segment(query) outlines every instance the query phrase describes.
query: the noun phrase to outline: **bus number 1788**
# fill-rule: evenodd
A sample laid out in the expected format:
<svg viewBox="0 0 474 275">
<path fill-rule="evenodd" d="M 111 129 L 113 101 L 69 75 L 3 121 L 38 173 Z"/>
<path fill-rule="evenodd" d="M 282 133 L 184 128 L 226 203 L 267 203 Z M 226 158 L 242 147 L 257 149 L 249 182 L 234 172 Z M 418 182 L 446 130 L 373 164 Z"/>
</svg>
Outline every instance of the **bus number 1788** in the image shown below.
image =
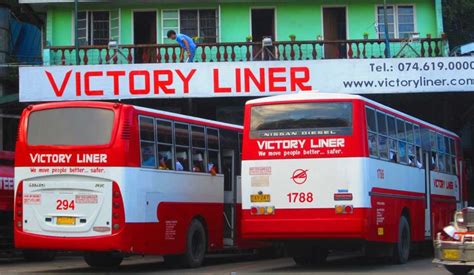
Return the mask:
<svg viewBox="0 0 474 275">
<path fill-rule="evenodd" d="M 307 202 L 309 203 L 313 202 L 313 193 L 311 192 L 292 192 L 287 194 L 289 204 L 290 203 L 296 203 L 298 202 L 303 203 Z"/>
</svg>

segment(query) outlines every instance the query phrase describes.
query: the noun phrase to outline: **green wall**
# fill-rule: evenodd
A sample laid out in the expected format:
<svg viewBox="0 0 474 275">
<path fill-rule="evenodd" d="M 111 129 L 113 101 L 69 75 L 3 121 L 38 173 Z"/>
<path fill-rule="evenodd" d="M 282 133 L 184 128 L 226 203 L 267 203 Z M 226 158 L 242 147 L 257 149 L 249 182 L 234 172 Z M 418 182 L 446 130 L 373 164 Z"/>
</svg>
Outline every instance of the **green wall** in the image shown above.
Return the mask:
<svg viewBox="0 0 474 275">
<path fill-rule="evenodd" d="M 370 38 L 377 38 L 374 26 L 376 19 L 375 5 L 382 2 L 378 0 L 331 0 L 300 0 L 296 1 L 279 1 L 275 3 L 221 3 L 221 18 L 220 33 L 222 42 L 242 42 L 250 33 L 250 8 L 263 6 L 276 8 L 276 25 L 277 39 L 281 41 L 289 40 L 288 36 L 292 33 L 296 35 L 297 40 L 315 40 L 318 35 L 322 35 L 322 21 L 321 14 L 322 6 L 341 5 L 346 5 L 348 13 L 348 34 L 350 39 L 362 39 L 364 32 L 368 32 Z M 161 37 L 161 10 L 177 8 L 218 8 L 217 4 L 130 4 L 119 6 L 109 6 L 103 3 L 81 5 L 81 9 L 95 10 L 114 9 L 120 9 L 120 44 L 133 44 L 132 23 L 134 9 L 151 9 L 157 11 L 157 18 L 158 42 Z M 72 45 L 73 39 L 72 29 L 73 19 L 73 7 L 53 6 L 48 9 L 47 16 L 47 30 L 52 33 L 46 34 L 51 45 L 57 46 Z M 417 30 L 424 38 L 428 32 L 434 36 L 439 36 L 441 30 L 436 11 L 435 0 L 388 0 L 388 4 L 415 4 Z"/>
<path fill-rule="evenodd" d="M 51 27 L 47 25 L 47 29 L 52 29 L 52 34 L 48 35 L 53 41 L 49 41 L 51 45 L 57 46 L 58 45 L 72 45 L 73 40 L 73 36 L 72 32 L 73 28 L 72 26 L 73 20 L 73 13 L 71 9 L 65 8 L 58 8 L 54 7 L 49 9 L 47 14 L 48 18 L 47 23 L 52 25 Z M 49 19 L 50 15 L 53 18 Z"/>
</svg>

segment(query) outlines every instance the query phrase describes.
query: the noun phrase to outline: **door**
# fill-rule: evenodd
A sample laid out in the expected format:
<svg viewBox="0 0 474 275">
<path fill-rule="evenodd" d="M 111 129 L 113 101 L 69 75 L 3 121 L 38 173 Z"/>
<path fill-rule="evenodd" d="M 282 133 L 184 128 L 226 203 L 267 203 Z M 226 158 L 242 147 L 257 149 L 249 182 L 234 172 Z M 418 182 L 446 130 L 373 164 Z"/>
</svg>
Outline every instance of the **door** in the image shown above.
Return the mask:
<svg viewBox="0 0 474 275">
<path fill-rule="evenodd" d="M 232 246 L 234 243 L 235 214 L 236 193 L 235 174 L 235 154 L 234 150 L 224 150 L 222 160 L 222 172 L 224 175 L 224 245 L 228 246 Z"/>
<path fill-rule="evenodd" d="M 346 7 L 328 7 L 323 9 L 323 23 L 324 41 L 339 41 L 347 39 L 347 32 L 346 11 Z M 325 44 L 324 48 L 325 59 L 343 58 L 347 58 L 346 51 L 346 43 L 336 42 L 335 43 Z"/>
<path fill-rule="evenodd" d="M 425 180 L 425 239 L 431 239 L 432 237 L 431 228 L 432 224 L 431 217 L 432 219 L 431 210 L 431 181 L 430 172 L 431 156 L 430 152 L 425 152 L 424 154 L 424 158 Z"/>
<path fill-rule="evenodd" d="M 134 45 L 148 45 L 157 43 L 156 18 L 156 11 L 135 11 L 133 14 L 133 32 Z M 135 63 L 148 63 L 152 62 L 153 58 L 155 57 L 155 53 L 154 49 L 148 48 L 141 48 L 139 47 L 134 49 L 134 57 Z"/>
<path fill-rule="evenodd" d="M 253 42 L 262 42 L 263 38 L 267 37 L 271 37 L 273 42 L 275 39 L 275 9 L 251 9 L 251 33 Z M 253 53 L 254 59 L 260 58 L 265 59 L 270 59 L 273 54 L 273 50 L 268 48 L 268 51 L 263 52 L 263 49 L 259 46 L 253 46 Z"/>
</svg>

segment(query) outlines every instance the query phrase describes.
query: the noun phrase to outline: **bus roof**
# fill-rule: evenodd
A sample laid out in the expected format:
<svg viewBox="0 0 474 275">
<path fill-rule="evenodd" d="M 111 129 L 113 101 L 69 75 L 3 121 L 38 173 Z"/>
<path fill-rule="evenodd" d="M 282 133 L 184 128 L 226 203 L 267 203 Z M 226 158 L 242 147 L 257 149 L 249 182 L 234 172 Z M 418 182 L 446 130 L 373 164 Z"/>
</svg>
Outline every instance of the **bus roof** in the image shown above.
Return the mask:
<svg viewBox="0 0 474 275">
<path fill-rule="evenodd" d="M 210 124 L 220 126 L 227 128 L 233 128 L 237 130 L 242 130 L 243 126 L 232 124 L 217 121 L 190 116 L 169 112 L 158 110 L 150 108 L 143 107 L 131 105 L 132 106 L 137 110 L 153 113 L 160 115 L 171 117 L 180 118 L 186 120 L 191 120 L 204 123 L 205 124 Z"/>
<path fill-rule="evenodd" d="M 412 116 L 382 104 L 359 95 L 352 94 L 332 93 L 321 93 L 317 91 L 310 92 L 302 92 L 295 94 L 291 94 L 274 96 L 261 98 L 247 101 L 246 105 L 262 104 L 273 103 L 287 103 L 295 101 L 327 100 L 361 100 L 370 104 L 398 115 L 407 119 L 409 119 L 420 124 L 436 130 L 459 138 L 458 135 L 450 131 Z"/>
</svg>

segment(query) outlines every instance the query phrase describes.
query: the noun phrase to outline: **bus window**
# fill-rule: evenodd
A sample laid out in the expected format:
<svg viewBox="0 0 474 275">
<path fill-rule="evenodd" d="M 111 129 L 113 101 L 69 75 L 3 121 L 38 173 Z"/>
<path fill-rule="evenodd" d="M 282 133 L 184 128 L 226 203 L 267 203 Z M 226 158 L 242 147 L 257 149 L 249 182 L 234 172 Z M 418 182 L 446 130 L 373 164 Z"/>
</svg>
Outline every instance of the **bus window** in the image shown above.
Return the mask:
<svg viewBox="0 0 474 275">
<path fill-rule="evenodd" d="M 366 112 L 367 126 L 369 131 L 373 132 L 377 132 L 376 123 L 376 118 L 374 109 L 366 108 Z"/>
<path fill-rule="evenodd" d="M 449 138 L 445 136 L 444 138 L 444 142 L 447 155 L 448 154 L 452 154 L 451 148 L 450 147 Z"/>
<path fill-rule="evenodd" d="M 422 153 L 421 147 L 417 146 L 416 147 L 416 165 L 418 168 L 422 168 L 425 167 L 425 160 L 423 156 L 423 151 Z"/>
<path fill-rule="evenodd" d="M 375 133 L 373 133 L 369 132 L 368 135 L 369 148 L 369 152 L 371 156 L 378 157 L 377 146 L 377 137 Z"/>
<path fill-rule="evenodd" d="M 397 119 L 397 137 L 399 140 L 406 141 L 406 135 L 405 124 L 403 120 Z"/>
<path fill-rule="evenodd" d="M 456 155 L 456 151 L 455 144 L 454 140 L 450 138 L 449 141 L 451 150 L 451 154 L 455 156 Z"/>
<path fill-rule="evenodd" d="M 379 135 L 378 138 L 379 157 L 383 159 L 388 159 L 388 150 L 387 137 Z"/>
<path fill-rule="evenodd" d="M 432 151 L 436 151 L 437 149 L 437 140 L 436 133 L 432 131 L 430 131 L 430 139 L 431 149 Z"/>
<path fill-rule="evenodd" d="M 155 168 L 156 166 L 155 146 L 154 123 L 154 119 L 149 117 L 139 116 L 140 137 L 141 157 L 141 167 Z"/>
<path fill-rule="evenodd" d="M 413 124 L 406 122 L 408 123 L 405 123 L 406 132 L 407 140 L 408 143 L 415 143 L 414 139 L 414 135 Z"/>
<path fill-rule="evenodd" d="M 395 118 L 392 116 L 387 116 L 387 117 L 388 135 L 393 138 L 396 138 L 396 131 Z"/>
<path fill-rule="evenodd" d="M 398 150 L 397 141 L 395 140 L 396 136 L 396 132 L 395 119 L 393 116 L 387 116 L 387 124 L 389 139 L 388 138 L 389 146 L 389 160 L 393 162 L 398 162 Z"/>
<path fill-rule="evenodd" d="M 398 158 L 397 141 L 391 138 L 389 138 L 389 160 L 393 162 L 397 162 L 399 161 Z"/>
<path fill-rule="evenodd" d="M 446 163 L 446 173 L 451 174 L 452 172 L 452 165 L 451 167 L 452 163 L 451 156 L 449 155 L 445 155 Z"/>
<path fill-rule="evenodd" d="M 206 172 L 204 155 L 205 157 L 205 140 L 204 127 L 198 126 L 193 126 L 191 127 L 192 131 L 192 154 L 193 172 Z"/>
<path fill-rule="evenodd" d="M 437 136 L 437 140 L 438 148 L 437 148 L 439 152 L 444 153 L 446 152 L 446 150 L 443 136 L 439 134 Z"/>
<path fill-rule="evenodd" d="M 383 135 L 387 135 L 387 129 L 386 118 L 385 114 L 381 113 L 382 112 L 377 112 L 377 119 L 378 133 Z"/>
<path fill-rule="evenodd" d="M 172 122 L 164 120 L 156 120 L 156 127 L 157 145 L 158 165 L 159 169 L 166 170 L 174 170 L 173 159 L 173 139 Z"/>
<path fill-rule="evenodd" d="M 399 149 L 399 161 L 402 163 L 407 163 L 407 143 L 403 141 L 399 141 L 398 143 Z"/>
<path fill-rule="evenodd" d="M 446 159 L 445 154 L 439 153 L 438 158 L 438 170 L 441 172 L 445 173 L 446 171 Z"/>
<path fill-rule="evenodd" d="M 415 143 L 417 146 L 421 146 L 421 140 L 420 127 L 418 125 L 414 125 L 414 131 Z"/>
<path fill-rule="evenodd" d="M 352 103 L 344 102 L 339 102 L 333 103 L 318 102 L 314 103 L 305 103 L 283 104 L 256 106 L 252 107 L 251 111 L 250 132 L 251 138 L 262 138 L 283 137 L 288 135 L 293 137 L 298 136 L 317 136 L 340 135 L 352 135 Z M 292 130 L 289 135 L 287 130 Z"/>
<path fill-rule="evenodd" d="M 220 170 L 219 159 L 219 131 L 216 129 L 207 128 L 207 137 L 208 159 L 208 165 L 207 170 L 209 173 L 214 174 L 220 173 L 219 168 Z"/>
<path fill-rule="evenodd" d="M 175 169 L 178 171 L 190 171 L 189 166 L 190 168 L 190 160 L 189 156 L 190 152 L 189 147 L 190 143 L 189 142 L 189 127 L 187 124 L 179 123 L 175 123 L 175 137 L 176 149 L 175 158 L 176 156 L 175 165 Z"/>
<path fill-rule="evenodd" d="M 433 151 L 431 154 L 431 157 L 430 170 L 437 171 L 438 171 L 438 166 L 437 164 L 438 160 L 437 153 Z"/>
<path fill-rule="evenodd" d="M 29 145 L 60 145 L 65 146 L 84 145 L 104 145 L 109 143 L 111 139 L 114 119 L 114 113 L 112 110 L 97 108 L 57 108 L 31 112 L 29 116 L 27 130 L 27 140 Z"/>
</svg>

